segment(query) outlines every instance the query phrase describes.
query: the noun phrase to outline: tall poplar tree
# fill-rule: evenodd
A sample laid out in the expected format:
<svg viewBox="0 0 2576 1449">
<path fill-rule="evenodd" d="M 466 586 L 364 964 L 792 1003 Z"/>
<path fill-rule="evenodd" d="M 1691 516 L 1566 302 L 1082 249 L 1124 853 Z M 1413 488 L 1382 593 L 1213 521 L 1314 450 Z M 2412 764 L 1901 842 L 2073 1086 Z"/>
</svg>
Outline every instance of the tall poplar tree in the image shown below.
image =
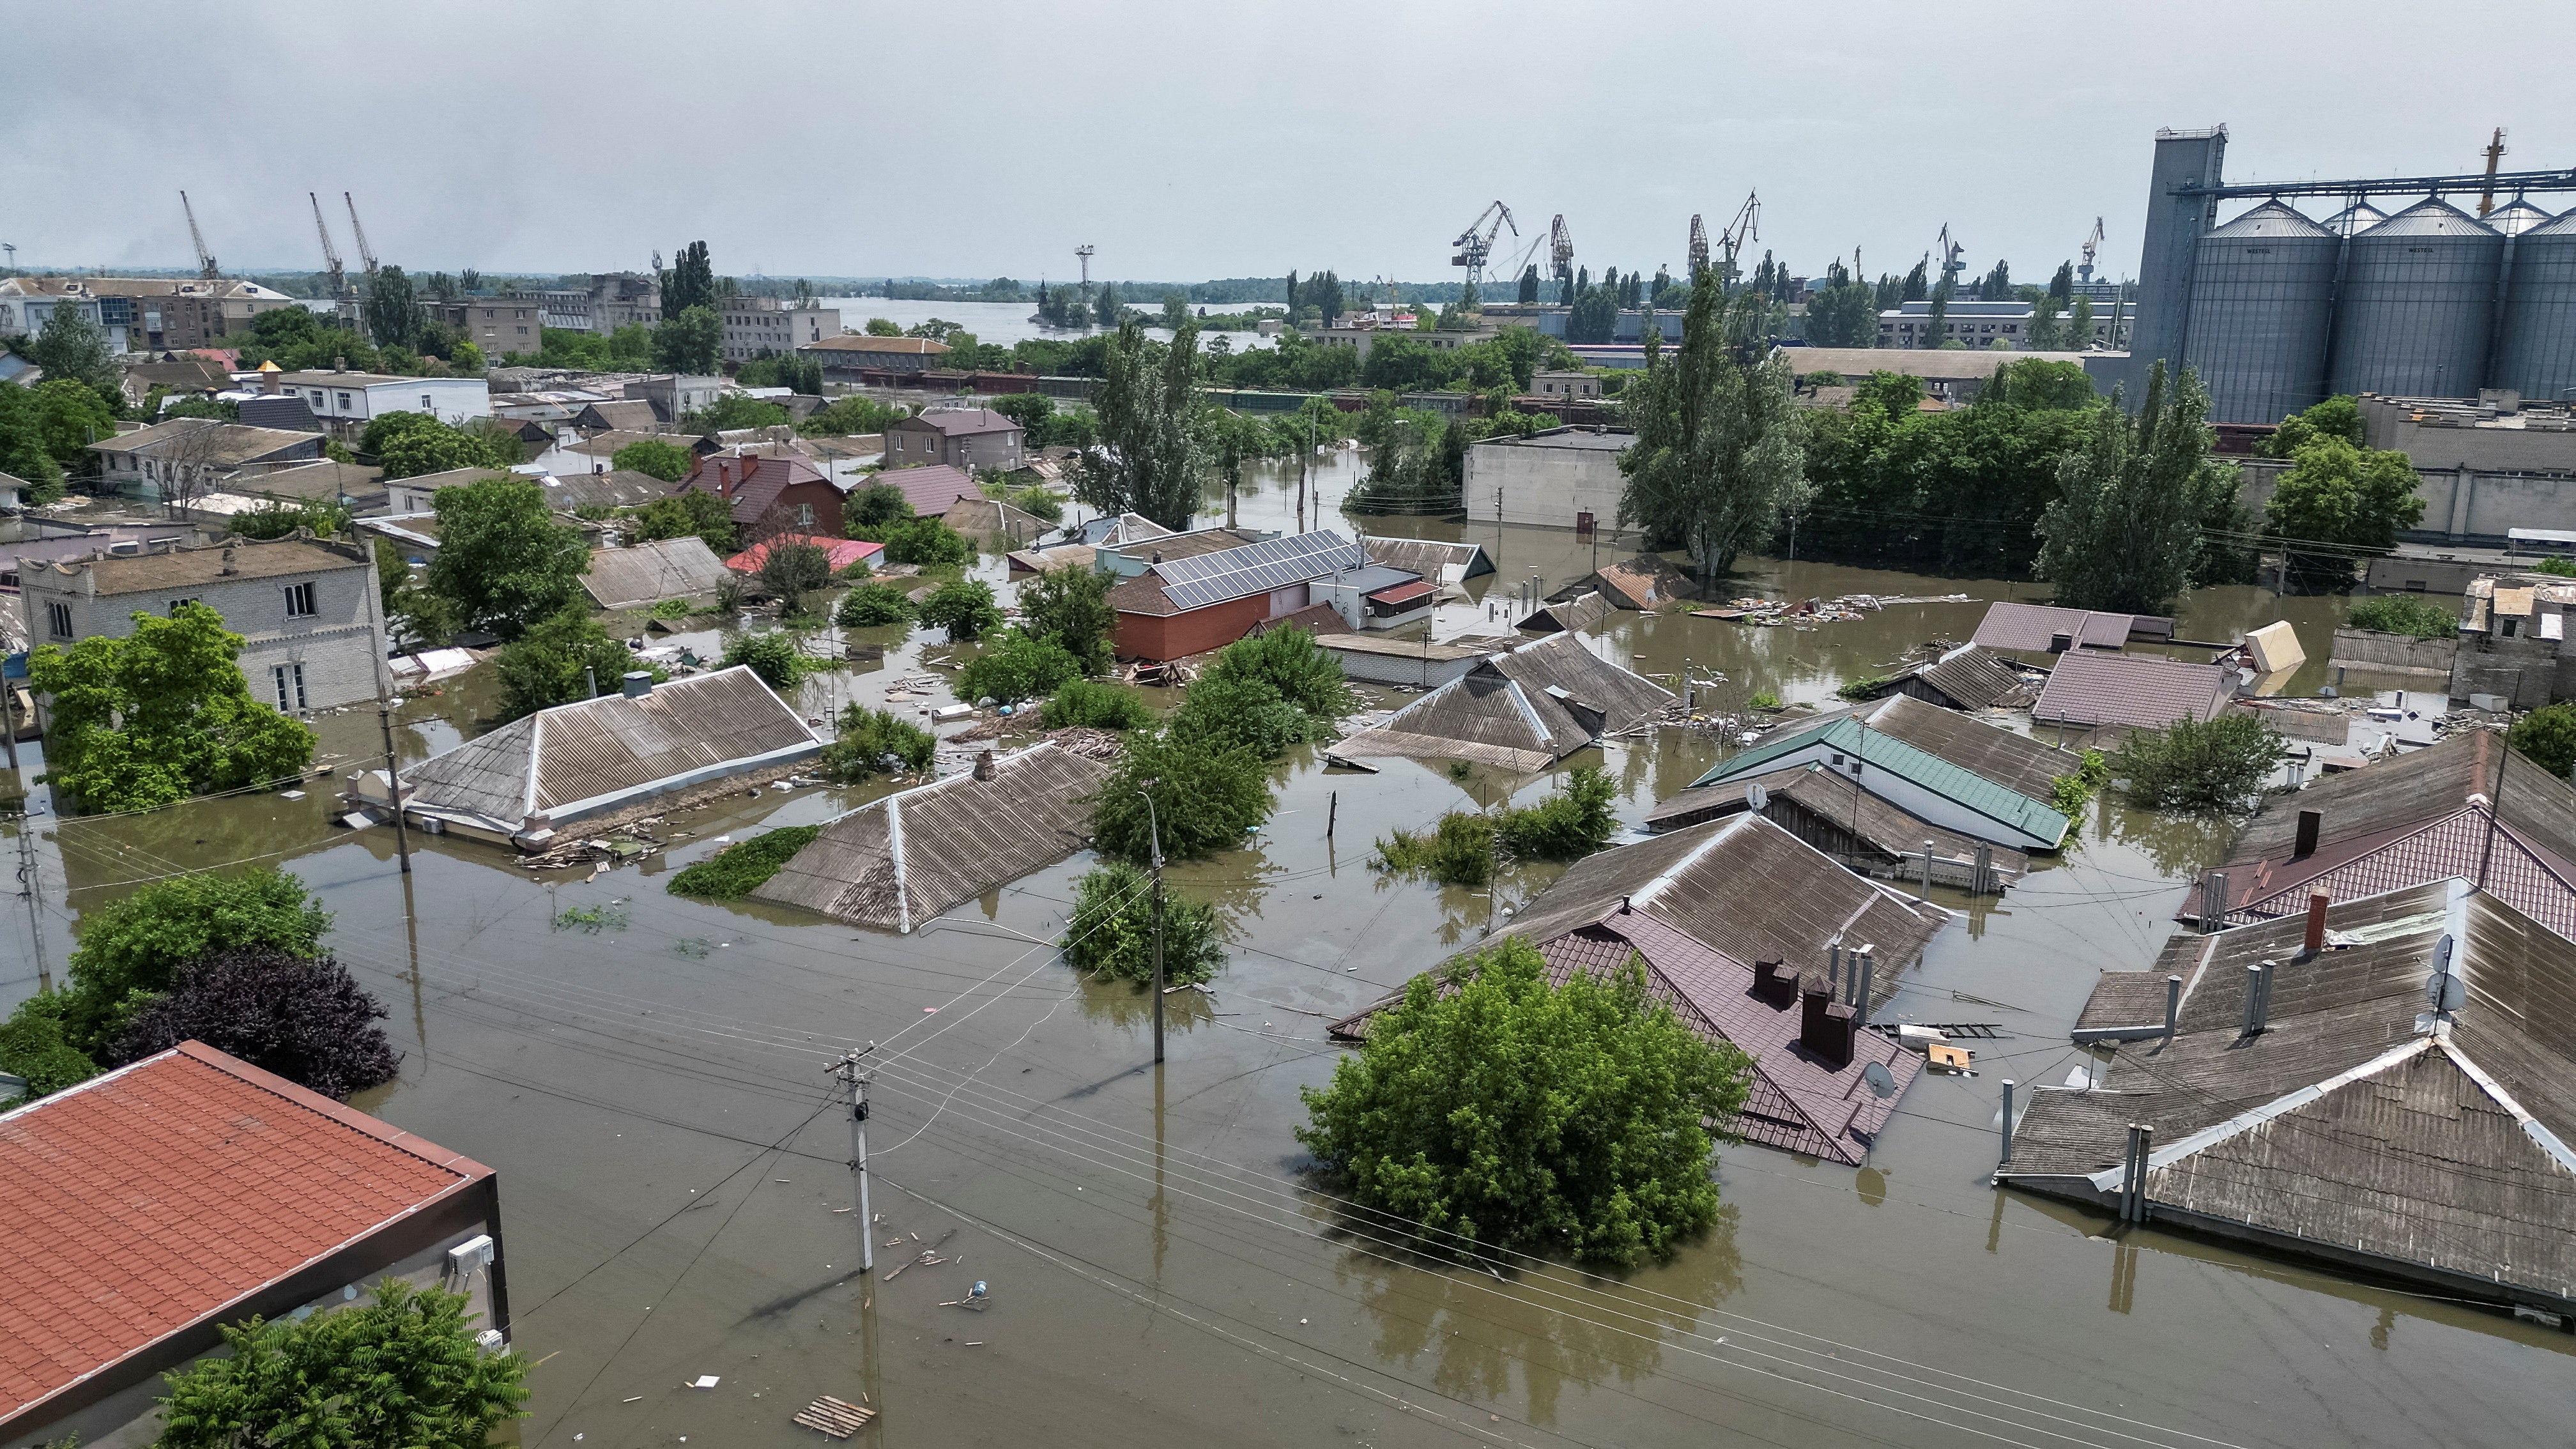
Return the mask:
<svg viewBox="0 0 2576 1449">
<path fill-rule="evenodd" d="M 1199 387 L 1202 370 L 1195 321 L 1184 323 L 1169 344 L 1155 343 L 1132 318 L 1107 340 L 1101 381 L 1094 398 L 1103 448 L 1086 454 L 1079 464 L 1075 493 L 1083 502 L 1105 513 L 1135 512 L 1176 531 L 1188 529 L 1212 470 L 1215 449 Z"/>
<path fill-rule="evenodd" d="M 2037 525 L 2043 540 L 2034 571 L 2058 585 L 2057 603 L 2063 607 L 2148 614 L 2166 614 L 2192 584 L 2209 580 L 2225 569 L 2234 550 L 2204 542 L 2204 530 L 2242 528 L 2235 468 L 2210 456 L 2216 434 L 2205 422 L 2208 400 L 2191 368 L 2169 381 L 2161 360 L 2151 372 L 2144 406 L 2134 415 L 2118 405 L 2100 410 L 2091 438 L 2059 464 L 2059 495 Z"/>
<path fill-rule="evenodd" d="M 1679 347 L 1668 354 L 1650 337 L 1646 375 L 1628 391 L 1637 441 L 1619 455 L 1619 466 L 1625 478 L 1618 524 L 1641 526 L 1648 547 L 1686 549 L 1705 578 L 1725 571 L 1743 549 L 1766 539 L 1779 518 L 1806 496 L 1802 431 L 1792 404 L 1793 371 L 1788 361 L 1767 357 L 1763 331 L 1771 302 L 1748 288 L 1729 298 L 1713 273 L 1703 267 L 1694 276 Z"/>
</svg>

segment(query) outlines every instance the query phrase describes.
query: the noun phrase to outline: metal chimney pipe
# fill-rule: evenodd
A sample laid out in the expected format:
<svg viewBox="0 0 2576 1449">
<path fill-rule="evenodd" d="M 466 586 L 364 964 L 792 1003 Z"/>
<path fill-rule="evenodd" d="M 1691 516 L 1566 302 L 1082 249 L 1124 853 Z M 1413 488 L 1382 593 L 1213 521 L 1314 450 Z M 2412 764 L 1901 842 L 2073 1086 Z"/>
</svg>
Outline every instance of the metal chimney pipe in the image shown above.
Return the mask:
<svg viewBox="0 0 2576 1449">
<path fill-rule="evenodd" d="M 2176 1035 L 2179 1003 L 2183 983 L 2180 975 L 2168 975 L 2167 983 L 2164 1036 L 2169 1042 Z"/>
<path fill-rule="evenodd" d="M 1841 938 L 1837 935 L 1828 942 L 1829 958 L 1828 983 L 1836 1000 L 1842 999 L 1842 953 Z"/>
<path fill-rule="evenodd" d="M 1858 979 L 1854 998 L 1855 1028 L 1865 1029 L 1869 1023 L 1875 960 L 1874 943 L 1864 945 L 1858 949 Z"/>
<path fill-rule="evenodd" d="M 2260 1000 L 2263 972 L 2261 964 L 2250 964 L 2245 968 L 2244 989 L 2240 1015 L 2240 1037 L 2252 1036 L 2261 1030 Z"/>
</svg>

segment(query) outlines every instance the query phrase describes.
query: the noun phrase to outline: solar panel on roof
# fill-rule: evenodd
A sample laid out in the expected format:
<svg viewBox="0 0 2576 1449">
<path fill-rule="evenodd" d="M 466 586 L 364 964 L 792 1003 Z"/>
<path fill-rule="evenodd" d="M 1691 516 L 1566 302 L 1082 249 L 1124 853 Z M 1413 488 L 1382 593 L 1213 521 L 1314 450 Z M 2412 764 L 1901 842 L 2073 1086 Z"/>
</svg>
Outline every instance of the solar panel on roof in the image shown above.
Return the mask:
<svg viewBox="0 0 2576 1449">
<path fill-rule="evenodd" d="M 1153 567 L 1167 597 L 1180 609 L 1193 609 L 1311 580 L 1339 569 L 1367 567 L 1365 551 L 1330 530 L 1321 530 L 1192 557 L 1168 560 Z"/>
</svg>

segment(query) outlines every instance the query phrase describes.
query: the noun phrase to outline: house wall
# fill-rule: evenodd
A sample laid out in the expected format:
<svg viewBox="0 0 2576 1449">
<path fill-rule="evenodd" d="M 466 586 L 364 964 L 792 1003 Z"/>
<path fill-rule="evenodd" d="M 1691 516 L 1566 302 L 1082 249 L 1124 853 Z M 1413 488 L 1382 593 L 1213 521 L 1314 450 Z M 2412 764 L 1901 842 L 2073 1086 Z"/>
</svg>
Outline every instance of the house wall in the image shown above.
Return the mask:
<svg viewBox="0 0 2576 1449">
<path fill-rule="evenodd" d="M 1257 595 L 1172 615 L 1118 614 L 1113 649 L 1119 657 L 1163 661 L 1219 648 L 1244 636 L 1253 627 L 1271 616 L 1269 595 Z"/>
<path fill-rule="evenodd" d="M 1015 429 L 951 438 L 916 420 L 890 426 L 885 435 L 886 459 L 889 467 L 928 462 L 953 466 L 965 471 L 1018 468 L 1022 461 L 1023 431 Z"/>
<path fill-rule="evenodd" d="M 1469 520 L 1565 528 L 1574 527 L 1577 513 L 1589 512 L 1602 527 L 1616 518 L 1623 484 L 1614 449 L 1544 447 L 1505 443 L 1484 443 L 1467 449 L 1463 495 Z"/>
<path fill-rule="evenodd" d="M 2466 465 L 2436 468 L 2418 465 L 2416 495 L 2426 502 L 2419 524 L 2398 534 L 2405 541 L 2499 548 L 2509 543 L 2512 528 L 2576 530 L 2576 473 L 2529 470 L 2483 469 Z M 2259 514 L 2290 464 L 2283 460 L 2249 458 L 2241 460 L 2240 500 Z M 2374 587 L 2381 568 L 2373 563 Z M 2413 576 L 2426 577 L 2420 568 Z"/>
<path fill-rule="evenodd" d="M 534 297 L 510 297 L 502 298 L 478 298 L 442 304 L 439 309 L 447 323 L 460 329 L 495 363 L 506 353 L 535 354 L 542 346 L 541 329 L 544 324 L 542 299 Z"/>
<path fill-rule="evenodd" d="M 174 600 L 196 600 L 222 613 L 227 629 L 245 638 L 239 662 L 255 699 L 298 714 L 383 698 L 391 692 L 373 551 L 366 549 L 364 558 L 334 569 L 134 593 L 95 595 L 88 591 L 89 573 L 66 575 L 47 569 L 22 576 L 20 604 L 33 642 L 67 644 L 89 637 L 128 638 L 134 633 L 135 612 L 167 618 Z M 288 587 L 311 583 L 317 613 L 292 619 L 286 614 Z M 71 634 L 56 633 L 48 605 L 58 602 L 70 608 Z M 281 704 L 277 670 L 288 670 L 287 697 Z M 293 678 L 301 668 L 302 700 L 297 703 Z"/>
</svg>

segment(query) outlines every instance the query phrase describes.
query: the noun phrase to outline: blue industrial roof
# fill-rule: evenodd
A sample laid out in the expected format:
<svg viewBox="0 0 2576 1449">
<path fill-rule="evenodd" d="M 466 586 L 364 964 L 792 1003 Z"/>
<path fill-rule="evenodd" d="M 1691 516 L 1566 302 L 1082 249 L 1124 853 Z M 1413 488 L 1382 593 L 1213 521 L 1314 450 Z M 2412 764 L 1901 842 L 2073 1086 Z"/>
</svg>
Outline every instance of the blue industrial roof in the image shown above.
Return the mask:
<svg viewBox="0 0 2576 1449">
<path fill-rule="evenodd" d="M 1762 771 L 1789 754 L 1817 745 L 1841 750 L 2034 838 L 2058 844 L 2071 823 L 2068 817 L 2048 806 L 1894 737 L 1870 728 L 1848 713 L 1753 748 L 1718 764 L 1693 783 L 1695 788 Z"/>
</svg>

